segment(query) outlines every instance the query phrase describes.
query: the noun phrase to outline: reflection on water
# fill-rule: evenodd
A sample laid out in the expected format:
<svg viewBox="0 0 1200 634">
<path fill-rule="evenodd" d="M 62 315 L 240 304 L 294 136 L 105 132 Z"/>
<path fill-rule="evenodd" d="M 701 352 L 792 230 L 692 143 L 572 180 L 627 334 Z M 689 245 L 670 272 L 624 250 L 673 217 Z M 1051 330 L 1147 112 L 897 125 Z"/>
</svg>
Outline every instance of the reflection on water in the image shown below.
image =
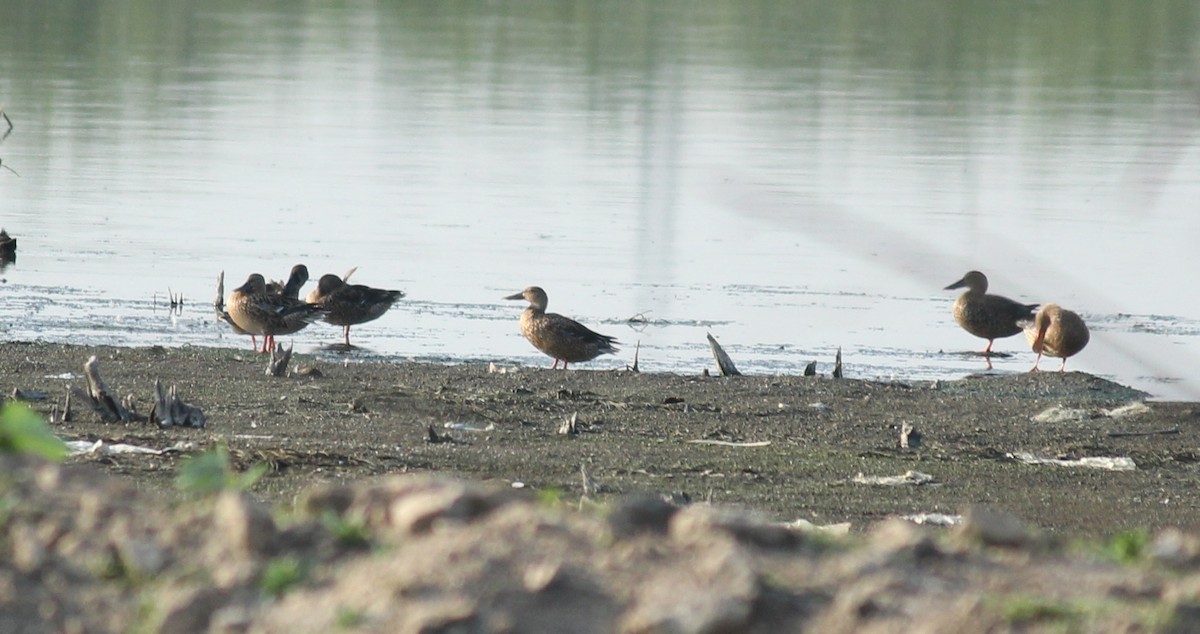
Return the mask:
<svg viewBox="0 0 1200 634">
<path fill-rule="evenodd" d="M 713 331 L 745 372 L 799 372 L 811 359 L 827 363 L 843 347 L 849 376 L 947 378 L 983 368 L 981 360 L 956 353 L 982 347 L 950 317 L 953 294 L 939 290 L 971 268 L 985 270 L 995 291 L 1026 302 L 1052 301 L 1082 313 L 1093 327 L 1093 342 L 1070 365 L 1164 394 L 1200 398 L 1194 367 L 1200 300 L 1177 279 L 1196 267 L 1200 6 L 1188 1 L 349 3 L 238 7 L 223 3 L 116 4 L 9 2 L 0 21 L 0 104 L 14 118 L 0 155 L 0 223 L 22 243 L 20 265 L 6 267 L 0 284 L 0 338 L 141 344 L 249 345 L 211 319 L 211 297 L 220 270 L 237 283 L 255 271 L 278 278 L 303 261 L 315 275 L 359 266 L 354 282 L 405 290 L 409 297 L 355 338 L 378 356 L 545 362 L 519 337 L 516 307 L 499 299 L 535 283 L 546 288 L 556 309 L 626 342 L 627 359 L 604 359 L 596 368 L 631 362 L 633 343 L 641 342 L 640 367 L 692 373 L 711 363 L 704 332 Z M 1025 371 L 1033 358 L 1019 338 L 997 341 L 997 349 L 1018 354 L 996 364 L 1001 371 Z M 338 340 L 337 329 L 317 324 L 295 337 L 300 349 Z M 185 312 L 176 316 L 161 308 L 168 289 L 186 295 Z"/>
</svg>

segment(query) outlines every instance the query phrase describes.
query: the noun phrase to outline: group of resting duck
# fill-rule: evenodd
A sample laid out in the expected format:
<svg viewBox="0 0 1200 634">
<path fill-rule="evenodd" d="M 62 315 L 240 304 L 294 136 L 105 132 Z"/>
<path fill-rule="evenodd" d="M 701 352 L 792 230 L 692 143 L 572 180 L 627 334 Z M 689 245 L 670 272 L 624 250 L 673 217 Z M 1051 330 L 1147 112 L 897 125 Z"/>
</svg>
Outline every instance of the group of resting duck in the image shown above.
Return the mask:
<svg viewBox="0 0 1200 634">
<path fill-rule="evenodd" d="M 404 291 L 379 289 L 357 284 L 350 284 L 342 277 L 332 274 L 323 275 L 318 281 L 317 287 L 301 300 L 299 295 L 300 289 L 310 279 L 306 265 L 299 264 L 293 267 L 286 282 L 266 282 L 264 276 L 258 273 L 251 274 L 245 283 L 232 291 L 223 310 L 218 310 L 218 316 L 229 324 L 235 332 L 251 336 L 254 347 L 265 354 L 274 348 L 276 336 L 296 333 L 314 321 L 322 319 L 329 323 L 343 327 L 345 346 L 351 347 L 349 333 L 351 326 L 373 320 L 381 316 L 398 300 L 404 296 Z M 262 347 L 258 348 L 256 338 L 262 336 Z"/>
<path fill-rule="evenodd" d="M 295 265 L 286 282 L 267 283 L 261 274 L 254 273 L 228 297 L 226 311 L 219 314 L 237 333 L 250 335 L 257 349 L 256 336 L 264 338 L 261 352 L 271 351 L 276 335 L 292 334 L 321 319 L 344 328 L 345 346 L 350 347 L 349 331 L 351 326 L 373 320 L 384 314 L 405 292 L 397 290 L 385 290 L 346 282 L 349 276 L 323 275 L 314 289 L 301 301 L 298 291 L 310 278 L 305 265 Z M 982 354 L 990 359 L 994 340 L 1024 332 L 1037 357 L 1031 371 L 1037 371 L 1042 355 L 1062 358 L 1061 372 L 1065 370 L 1066 359 L 1082 350 L 1089 341 L 1089 330 L 1078 314 L 1054 304 L 1024 304 L 1002 296 L 987 293 L 988 281 L 983 272 L 971 271 L 945 289 L 967 288 L 954 303 L 953 314 L 958 324 L 971 334 L 989 340 Z M 503 299 L 527 301 L 529 305 L 520 316 L 520 331 L 537 349 L 554 359 L 553 367 L 589 361 L 601 355 L 619 352 L 616 338 L 595 332 L 573 319 L 547 312 L 548 296 L 542 288 L 533 286 Z"/>
</svg>

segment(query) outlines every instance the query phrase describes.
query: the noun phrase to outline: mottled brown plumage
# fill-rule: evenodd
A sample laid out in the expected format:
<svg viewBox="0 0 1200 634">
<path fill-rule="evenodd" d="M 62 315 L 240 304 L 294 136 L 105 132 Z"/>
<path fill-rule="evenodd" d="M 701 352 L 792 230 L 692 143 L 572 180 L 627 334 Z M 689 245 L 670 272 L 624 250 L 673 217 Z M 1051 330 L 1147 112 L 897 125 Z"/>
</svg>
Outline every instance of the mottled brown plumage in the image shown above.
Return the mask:
<svg viewBox="0 0 1200 634">
<path fill-rule="evenodd" d="M 1025 335 L 1037 357 L 1031 372 L 1036 372 L 1043 354 L 1063 359 L 1059 372 L 1065 371 L 1066 359 L 1080 352 L 1089 342 L 1090 334 L 1086 324 L 1078 314 L 1054 304 L 1047 304 L 1040 309 L 1032 322 L 1026 322 Z"/>
<path fill-rule="evenodd" d="M 988 281 L 985 275 L 978 271 L 970 271 L 961 279 L 946 287 L 946 291 L 966 286 L 968 290 L 959 296 L 954 304 L 953 313 L 956 322 L 970 334 L 989 340 L 983 355 L 990 355 L 994 339 L 1011 336 L 1021 333 L 1023 329 L 1020 322 L 1033 318 L 1037 304 L 1023 304 L 999 295 L 987 294 Z"/>
<path fill-rule="evenodd" d="M 245 284 L 233 290 L 227 301 L 227 311 L 232 325 L 246 334 L 262 336 L 264 340 L 261 352 L 268 352 L 273 344 L 275 335 L 295 333 L 320 317 L 322 313 L 319 307 L 305 302 L 268 291 L 264 277 L 259 273 L 250 274 Z"/>
<path fill-rule="evenodd" d="M 357 284 L 349 284 L 334 274 L 326 274 L 319 279 L 317 288 L 310 292 L 307 298 L 309 302 L 321 306 L 326 312 L 325 319 L 328 323 L 344 327 L 345 346 L 350 347 L 349 333 L 351 326 L 363 323 L 379 318 L 398 300 L 404 297 L 405 293 L 399 290 L 385 290 Z"/>
<path fill-rule="evenodd" d="M 536 348 L 554 359 L 553 370 L 562 360 L 564 370 L 568 364 L 589 361 L 602 354 L 611 354 L 619 351 L 613 344 L 619 343 L 615 338 L 594 332 L 576 321 L 555 313 L 547 313 L 548 297 L 542 288 L 534 286 L 504 298 L 508 300 L 525 300 L 531 304 L 521 313 L 520 326 L 522 333 Z"/>
</svg>

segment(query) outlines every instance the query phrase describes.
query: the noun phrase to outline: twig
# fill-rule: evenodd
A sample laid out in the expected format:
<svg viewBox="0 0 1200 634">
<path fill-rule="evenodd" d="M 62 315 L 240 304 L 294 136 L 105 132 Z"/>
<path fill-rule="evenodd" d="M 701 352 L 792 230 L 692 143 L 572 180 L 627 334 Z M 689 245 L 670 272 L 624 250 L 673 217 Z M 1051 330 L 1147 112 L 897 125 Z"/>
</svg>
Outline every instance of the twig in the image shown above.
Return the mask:
<svg viewBox="0 0 1200 634">
<path fill-rule="evenodd" d="M 558 434 L 573 436 L 578 434 L 578 412 L 574 412 L 571 416 L 565 418 L 558 430 Z"/>
<path fill-rule="evenodd" d="M 203 428 L 205 424 L 205 416 L 199 408 L 185 404 L 178 396 L 177 388 L 173 385 L 169 392 L 165 391 L 160 381 L 156 379 L 155 384 L 156 402 L 150 413 L 150 422 L 156 424 L 161 428 L 165 428 L 175 426 L 184 427 Z"/>
<path fill-rule="evenodd" d="M 726 441 L 711 439 L 695 439 L 686 441 L 688 444 L 702 444 L 735 447 L 745 447 L 749 448 L 770 446 L 771 441 L 745 442 Z"/>
<path fill-rule="evenodd" d="M 1135 437 L 1163 435 L 1174 435 L 1182 433 L 1179 428 L 1172 428 L 1170 429 L 1149 431 L 1143 432 L 1128 432 L 1118 431 L 1108 432 L 1106 436 L 1114 438 Z"/>
<path fill-rule="evenodd" d="M 130 412 L 126 406 L 113 397 L 98 374 L 98 360 L 96 356 L 92 356 L 84 365 L 84 373 L 88 382 L 88 392 L 81 394 L 88 400 L 103 422 L 126 422 L 137 420 L 136 415 Z"/>
<path fill-rule="evenodd" d="M 636 373 L 640 372 L 638 362 L 639 358 L 640 346 L 640 340 L 638 340 L 635 345 L 635 353 L 633 363 L 629 368 L 632 372 Z"/>
<path fill-rule="evenodd" d="M 732 360 L 710 333 L 707 333 L 707 338 L 722 376 L 730 376 L 741 375 L 741 371 L 738 371 Z"/>
<path fill-rule="evenodd" d="M 290 361 L 293 351 L 294 345 L 292 344 L 285 350 L 281 344 L 277 343 L 275 349 L 271 350 L 270 360 L 266 372 L 266 376 L 282 377 L 286 372 L 287 366 Z"/>
<path fill-rule="evenodd" d="M 817 374 L 816 370 L 817 366 L 817 362 L 814 360 L 809 363 L 804 369 L 803 376 L 814 376 Z"/>
<path fill-rule="evenodd" d="M 214 302 L 214 306 L 218 315 L 219 315 L 225 312 L 224 288 L 224 273 L 222 270 L 218 276 L 216 295 Z"/>
<path fill-rule="evenodd" d="M 839 345 L 836 356 L 835 362 L 835 366 L 832 373 L 832 378 L 839 379 L 843 378 L 842 361 L 842 350 Z"/>
</svg>

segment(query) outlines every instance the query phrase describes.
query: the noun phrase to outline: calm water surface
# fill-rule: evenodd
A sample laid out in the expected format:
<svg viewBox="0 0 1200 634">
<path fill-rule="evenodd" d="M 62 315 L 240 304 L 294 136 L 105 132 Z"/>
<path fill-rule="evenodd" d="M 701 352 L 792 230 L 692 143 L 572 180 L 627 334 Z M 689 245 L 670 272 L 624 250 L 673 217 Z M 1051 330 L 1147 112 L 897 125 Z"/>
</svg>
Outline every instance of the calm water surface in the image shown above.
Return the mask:
<svg viewBox="0 0 1200 634">
<path fill-rule="evenodd" d="M 318 275 L 358 266 L 354 282 L 405 290 L 410 296 L 382 319 L 353 329 L 357 357 L 550 364 L 516 332 L 520 304 L 499 299 L 534 283 L 548 289 L 551 306 L 627 343 L 626 351 L 592 366 L 621 367 L 640 341 L 642 369 L 692 373 L 712 364 L 704 333 L 713 332 L 747 373 L 796 373 L 815 358 L 826 372 L 840 345 L 851 377 L 952 378 L 984 369 L 983 360 L 960 353 L 984 346 L 951 321 L 952 292 L 939 290 L 972 267 L 988 272 L 994 291 L 1031 302 L 1056 302 L 1082 313 L 1093 328 L 1092 344 L 1068 364 L 1168 397 L 1200 398 L 1200 297 L 1192 290 L 1200 228 L 1200 4 L 1164 1 L 1136 7 L 1124 2 L 765 2 L 363 3 L 242 6 L 238 3 L 50 3 L 6 1 L 0 26 L 0 104 L 16 126 L 0 147 L 0 186 L 0 224 L 20 240 L 17 262 L 0 272 L 0 340 L 246 347 L 250 344 L 211 318 L 217 273 L 225 271 L 228 291 L 253 271 L 280 279 L 298 261 Z M 1033 359 L 1024 342 L 1015 337 L 996 344 L 1016 357 L 996 361 L 997 372 L 1026 371 Z M 319 323 L 294 337 L 300 350 L 338 341 L 340 329 Z M 181 315 L 165 309 L 168 289 L 187 298 Z"/>
</svg>

